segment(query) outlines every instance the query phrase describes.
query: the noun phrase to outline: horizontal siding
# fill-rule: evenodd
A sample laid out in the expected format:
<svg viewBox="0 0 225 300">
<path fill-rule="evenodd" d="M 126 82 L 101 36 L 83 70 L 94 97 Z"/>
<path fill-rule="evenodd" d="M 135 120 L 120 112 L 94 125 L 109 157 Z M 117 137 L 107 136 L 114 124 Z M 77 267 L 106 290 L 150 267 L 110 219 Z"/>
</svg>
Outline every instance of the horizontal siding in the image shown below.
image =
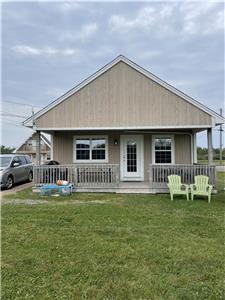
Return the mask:
<svg viewBox="0 0 225 300">
<path fill-rule="evenodd" d="M 53 139 L 53 159 L 57 160 L 62 164 L 73 164 L 73 136 L 82 135 L 87 135 L 83 133 L 65 132 L 59 132 L 54 134 Z M 175 164 L 191 164 L 191 140 L 190 136 L 185 133 L 183 134 L 174 134 L 175 150 Z M 108 144 L 109 142 L 108 155 L 109 158 L 108 163 L 111 164 L 120 164 L 120 133 L 116 132 L 108 133 L 100 133 L 108 136 Z M 148 181 L 149 174 L 148 172 L 149 166 L 152 162 L 152 134 L 146 133 L 144 135 L 144 175 L 145 181 Z M 115 138 L 118 142 L 118 145 L 114 145 Z M 95 132 L 93 135 L 99 133 Z"/>
<path fill-rule="evenodd" d="M 203 126 L 212 125 L 211 116 L 166 89 L 124 63 L 120 62 L 89 84 L 37 119 L 35 124 L 40 128 L 93 128 L 115 127 L 154 126 L 188 126 L 199 125 Z"/>
</svg>

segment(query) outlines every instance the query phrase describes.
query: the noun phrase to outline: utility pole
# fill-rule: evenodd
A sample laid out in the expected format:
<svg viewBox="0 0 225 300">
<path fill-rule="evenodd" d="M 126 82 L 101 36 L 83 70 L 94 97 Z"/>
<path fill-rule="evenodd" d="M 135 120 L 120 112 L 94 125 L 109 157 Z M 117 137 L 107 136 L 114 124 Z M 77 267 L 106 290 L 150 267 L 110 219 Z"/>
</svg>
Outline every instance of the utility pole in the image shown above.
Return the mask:
<svg viewBox="0 0 225 300">
<path fill-rule="evenodd" d="M 220 130 L 220 165 L 222 165 L 222 158 L 223 144 L 223 126 L 221 123 L 220 127 L 219 132 Z M 220 114 L 222 117 L 223 113 L 222 108 L 220 108 Z"/>
</svg>

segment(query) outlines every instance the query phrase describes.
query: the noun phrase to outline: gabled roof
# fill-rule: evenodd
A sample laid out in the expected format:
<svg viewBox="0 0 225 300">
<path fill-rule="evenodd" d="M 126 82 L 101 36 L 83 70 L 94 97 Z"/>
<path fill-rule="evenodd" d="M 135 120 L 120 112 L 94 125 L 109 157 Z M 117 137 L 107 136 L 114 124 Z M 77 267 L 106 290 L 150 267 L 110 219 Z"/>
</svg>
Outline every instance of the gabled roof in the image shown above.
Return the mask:
<svg viewBox="0 0 225 300">
<path fill-rule="evenodd" d="M 21 144 L 12 152 L 15 153 L 28 141 L 28 140 L 33 138 L 36 133 L 37 132 L 33 132 L 32 135 L 31 135 Z M 40 137 L 42 141 L 46 144 L 47 144 L 47 145 L 51 150 L 51 143 L 45 135 L 41 133 Z"/>
<path fill-rule="evenodd" d="M 166 82 L 156 76 L 122 55 L 120 55 L 95 73 L 83 81 L 79 84 L 57 99 L 24 121 L 23 124 L 24 126 L 31 127 L 33 126 L 33 121 L 41 116 L 54 107 L 59 104 L 91 82 L 111 68 L 119 62 L 123 62 L 136 70 L 150 79 L 177 95 L 193 105 L 213 117 L 215 125 L 223 124 L 225 121 L 225 119 L 217 113 L 196 100 L 192 98 L 187 95 Z"/>
</svg>

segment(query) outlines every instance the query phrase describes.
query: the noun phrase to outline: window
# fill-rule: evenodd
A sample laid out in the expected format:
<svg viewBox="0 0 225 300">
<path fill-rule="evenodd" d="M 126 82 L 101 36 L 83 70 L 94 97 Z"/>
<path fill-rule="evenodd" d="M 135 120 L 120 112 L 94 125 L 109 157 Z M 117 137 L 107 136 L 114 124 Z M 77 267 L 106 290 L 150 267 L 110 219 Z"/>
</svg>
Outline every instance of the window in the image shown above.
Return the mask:
<svg viewBox="0 0 225 300">
<path fill-rule="evenodd" d="M 47 160 L 51 160 L 51 154 L 47 153 Z"/>
<path fill-rule="evenodd" d="M 29 155 L 27 155 L 25 156 L 27 164 L 31 164 L 32 163 L 31 159 Z M 32 157 L 32 156 L 31 155 L 31 157 Z"/>
<path fill-rule="evenodd" d="M 91 150 L 92 154 L 92 160 L 105 160 L 105 139 L 99 139 L 95 138 L 91 140 L 91 144 L 92 148 Z"/>
<path fill-rule="evenodd" d="M 135 141 L 128 141 L 127 144 L 127 172 L 137 172 L 137 145 Z"/>
<path fill-rule="evenodd" d="M 12 164 L 15 163 L 19 163 L 21 165 L 22 164 L 21 161 L 18 156 L 15 156 L 13 159 Z"/>
<path fill-rule="evenodd" d="M 35 139 L 31 139 L 28 141 L 28 145 L 31 146 L 36 147 L 36 140 Z"/>
<path fill-rule="evenodd" d="M 27 164 L 27 162 L 25 158 L 25 156 L 21 156 L 19 157 L 22 164 L 25 165 Z"/>
<path fill-rule="evenodd" d="M 158 164 L 172 164 L 173 162 L 173 138 L 170 136 L 164 136 L 160 137 L 157 136 L 153 137 L 153 163 Z"/>
<path fill-rule="evenodd" d="M 96 161 L 101 162 L 99 161 L 106 162 L 107 160 L 107 148 L 106 150 L 107 145 L 107 141 L 106 137 L 90 137 L 84 138 L 86 137 L 79 138 L 81 137 L 76 137 L 74 142 L 75 148 L 75 161 L 81 161 L 79 162 L 86 161 L 84 162 Z"/>
</svg>

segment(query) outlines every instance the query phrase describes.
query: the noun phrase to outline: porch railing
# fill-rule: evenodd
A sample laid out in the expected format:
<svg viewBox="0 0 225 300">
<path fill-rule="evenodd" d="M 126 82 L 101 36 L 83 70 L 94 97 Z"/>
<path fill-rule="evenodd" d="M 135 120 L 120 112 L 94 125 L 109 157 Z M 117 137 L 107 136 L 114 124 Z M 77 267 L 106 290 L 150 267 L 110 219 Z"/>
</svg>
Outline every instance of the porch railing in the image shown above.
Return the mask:
<svg viewBox="0 0 225 300">
<path fill-rule="evenodd" d="M 168 176 L 174 174 L 181 176 L 181 182 L 185 184 L 190 184 L 194 183 L 194 177 L 198 175 L 204 175 L 209 177 L 209 183 L 215 186 L 216 182 L 216 173 L 215 166 L 203 165 L 150 165 L 149 168 L 149 175 L 150 187 L 153 188 L 163 188 L 161 189 L 167 188 Z"/>
<path fill-rule="evenodd" d="M 96 165 L 92 164 L 83 164 L 81 165 L 56 165 L 52 166 L 48 165 L 34 166 L 34 184 L 38 185 L 45 183 L 54 183 L 58 180 L 66 180 L 73 183 L 78 187 L 98 187 L 117 186 L 119 183 L 119 165 L 113 164 L 100 164 Z"/>
</svg>

